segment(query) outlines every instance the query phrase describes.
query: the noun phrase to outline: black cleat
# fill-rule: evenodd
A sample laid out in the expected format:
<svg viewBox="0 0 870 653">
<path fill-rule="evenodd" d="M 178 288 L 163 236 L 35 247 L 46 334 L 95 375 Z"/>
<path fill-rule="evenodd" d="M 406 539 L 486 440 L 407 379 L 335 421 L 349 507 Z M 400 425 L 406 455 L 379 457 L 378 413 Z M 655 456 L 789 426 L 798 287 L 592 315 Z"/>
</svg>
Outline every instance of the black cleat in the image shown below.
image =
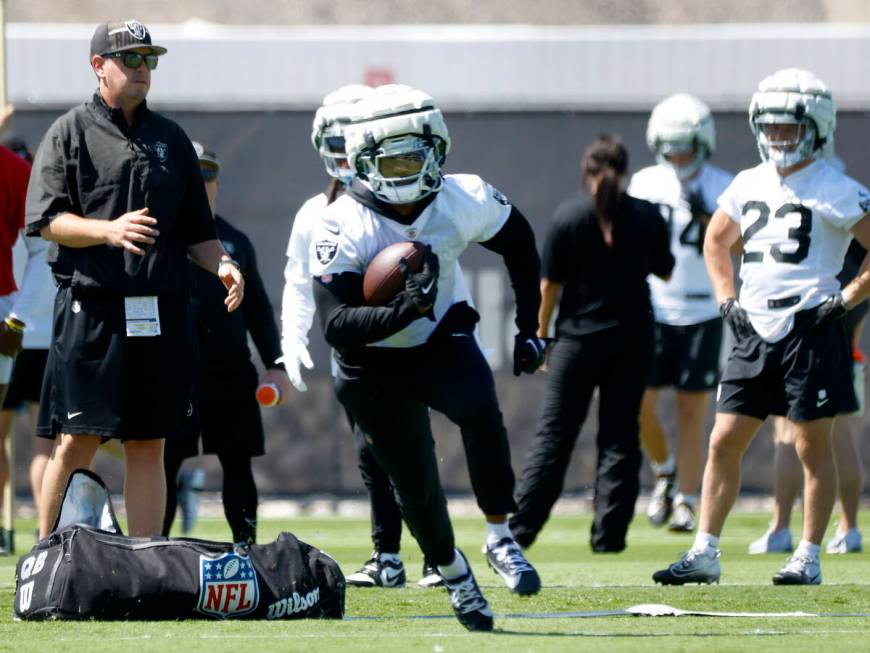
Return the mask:
<svg viewBox="0 0 870 653">
<path fill-rule="evenodd" d="M 492 611 L 480 589 L 469 566 L 466 574 L 454 579 L 444 579 L 456 617 L 465 628 L 471 631 L 492 631 L 494 624 Z"/>
<path fill-rule="evenodd" d="M 516 594 L 523 596 L 533 595 L 540 591 L 541 585 L 540 577 L 537 572 L 524 556 L 520 547 L 512 538 L 502 538 L 493 547 L 486 543 L 484 550 L 488 564 L 502 578 L 509 589 Z"/>
<path fill-rule="evenodd" d="M 655 572 L 652 577 L 655 582 L 664 585 L 681 585 L 693 583 L 702 584 L 718 583 L 720 578 L 719 550 L 712 554 L 690 550 L 679 560 L 671 565 L 666 569 Z"/>
<path fill-rule="evenodd" d="M 676 493 L 676 473 L 657 476 L 656 481 L 650 500 L 647 511 L 648 516 L 653 526 L 660 527 L 668 520 L 671 515 L 674 500 Z"/>
<path fill-rule="evenodd" d="M 403 564 L 400 559 L 396 561 L 382 559 L 384 554 L 374 551 L 371 559 L 366 562 L 360 570 L 346 577 L 347 584 L 358 587 L 372 587 L 399 588 L 405 586 L 406 576 Z"/>
</svg>

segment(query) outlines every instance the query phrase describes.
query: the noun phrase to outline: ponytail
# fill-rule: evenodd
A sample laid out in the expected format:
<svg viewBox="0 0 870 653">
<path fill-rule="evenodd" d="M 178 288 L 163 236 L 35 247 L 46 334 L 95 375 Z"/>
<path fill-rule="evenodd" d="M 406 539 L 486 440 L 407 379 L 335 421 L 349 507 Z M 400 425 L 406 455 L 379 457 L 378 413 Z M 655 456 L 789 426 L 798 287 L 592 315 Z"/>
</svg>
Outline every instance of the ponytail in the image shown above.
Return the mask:
<svg viewBox="0 0 870 653">
<path fill-rule="evenodd" d="M 620 188 L 620 179 L 626 174 L 628 167 L 628 155 L 627 150 L 621 138 L 617 135 L 601 134 L 587 147 L 584 153 L 581 164 L 583 179 L 588 185 L 591 178 L 598 178 L 598 184 L 593 195 L 597 217 L 602 223 L 611 224 L 617 214 L 623 193 Z"/>
</svg>

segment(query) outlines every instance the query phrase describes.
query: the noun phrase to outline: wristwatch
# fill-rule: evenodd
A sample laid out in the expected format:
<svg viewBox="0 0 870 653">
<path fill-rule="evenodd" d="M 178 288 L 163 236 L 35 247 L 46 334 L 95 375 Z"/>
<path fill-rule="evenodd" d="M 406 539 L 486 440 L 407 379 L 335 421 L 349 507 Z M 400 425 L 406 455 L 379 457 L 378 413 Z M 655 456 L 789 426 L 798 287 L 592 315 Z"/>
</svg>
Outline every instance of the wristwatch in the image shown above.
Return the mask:
<svg viewBox="0 0 870 653">
<path fill-rule="evenodd" d="M 217 267 L 218 273 L 220 268 L 220 267 L 226 264 L 232 265 L 234 267 L 241 273 L 241 268 L 240 263 L 233 259 L 222 259 L 219 263 Z"/>
</svg>

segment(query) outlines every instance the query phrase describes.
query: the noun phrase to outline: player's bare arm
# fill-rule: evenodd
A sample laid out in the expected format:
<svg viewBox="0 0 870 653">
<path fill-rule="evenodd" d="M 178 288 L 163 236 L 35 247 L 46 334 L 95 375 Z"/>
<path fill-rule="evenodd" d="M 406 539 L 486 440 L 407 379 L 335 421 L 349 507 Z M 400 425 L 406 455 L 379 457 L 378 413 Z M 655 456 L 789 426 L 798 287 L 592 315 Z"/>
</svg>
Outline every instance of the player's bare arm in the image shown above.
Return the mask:
<svg viewBox="0 0 870 653">
<path fill-rule="evenodd" d="M 81 248 L 99 245 L 108 245 L 112 247 L 121 247 L 142 257 L 146 251 L 139 245 L 153 245 L 159 232 L 155 227 L 158 220 L 148 215 L 148 207 L 126 213 L 113 220 L 105 220 L 88 218 L 69 213 L 62 214 L 54 219 L 40 231 L 43 238 L 68 247 Z"/>
<path fill-rule="evenodd" d="M 540 285 L 542 298 L 539 313 L 539 322 L 538 337 L 543 338 L 547 337 L 550 329 L 550 321 L 562 287 L 562 284 L 543 277 Z"/>
<path fill-rule="evenodd" d="M 856 277 L 844 287 L 842 291 L 845 307 L 850 310 L 859 304 L 870 295 L 870 253 L 867 253 Z M 852 228 L 851 232 L 862 247 L 870 251 L 870 213 L 868 213 Z"/>
<path fill-rule="evenodd" d="M 239 308 L 244 295 L 244 278 L 237 262 L 232 259 L 217 239 L 213 239 L 192 245 L 188 247 L 188 254 L 194 262 L 205 269 L 217 274 L 223 284 L 227 289 L 227 296 L 224 301 L 229 313 Z"/>
<path fill-rule="evenodd" d="M 731 248 L 740 239 L 740 227 L 722 209 L 717 209 L 710 221 L 706 232 L 703 250 L 708 272 L 714 291 L 717 303 L 721 304 L 728 299 L 735 297 L 736 293 L 733 280 L 733 266 L 731 256 Z"/>
</svg>

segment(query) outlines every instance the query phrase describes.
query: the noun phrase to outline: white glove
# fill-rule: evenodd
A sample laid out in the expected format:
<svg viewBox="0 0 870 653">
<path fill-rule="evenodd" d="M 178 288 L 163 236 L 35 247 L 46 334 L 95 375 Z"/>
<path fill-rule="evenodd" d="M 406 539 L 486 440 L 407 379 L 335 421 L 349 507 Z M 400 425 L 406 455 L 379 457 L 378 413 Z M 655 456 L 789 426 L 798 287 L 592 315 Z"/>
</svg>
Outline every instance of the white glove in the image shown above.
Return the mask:
<svg viewBox="0 0 870 653">
<path fill-rule="evenodd" d="M 303 380 L 301 374 L 301 365 L 309 370 L 313 369 L 313 364 L 306 346 L 300 343 L 296 345 L 288 352 L 276 360 L 275 362 L 284 363 L 288 377 L 293 386 L 300 392 L 307 392 L 307 386 Z"/>
</svg>

